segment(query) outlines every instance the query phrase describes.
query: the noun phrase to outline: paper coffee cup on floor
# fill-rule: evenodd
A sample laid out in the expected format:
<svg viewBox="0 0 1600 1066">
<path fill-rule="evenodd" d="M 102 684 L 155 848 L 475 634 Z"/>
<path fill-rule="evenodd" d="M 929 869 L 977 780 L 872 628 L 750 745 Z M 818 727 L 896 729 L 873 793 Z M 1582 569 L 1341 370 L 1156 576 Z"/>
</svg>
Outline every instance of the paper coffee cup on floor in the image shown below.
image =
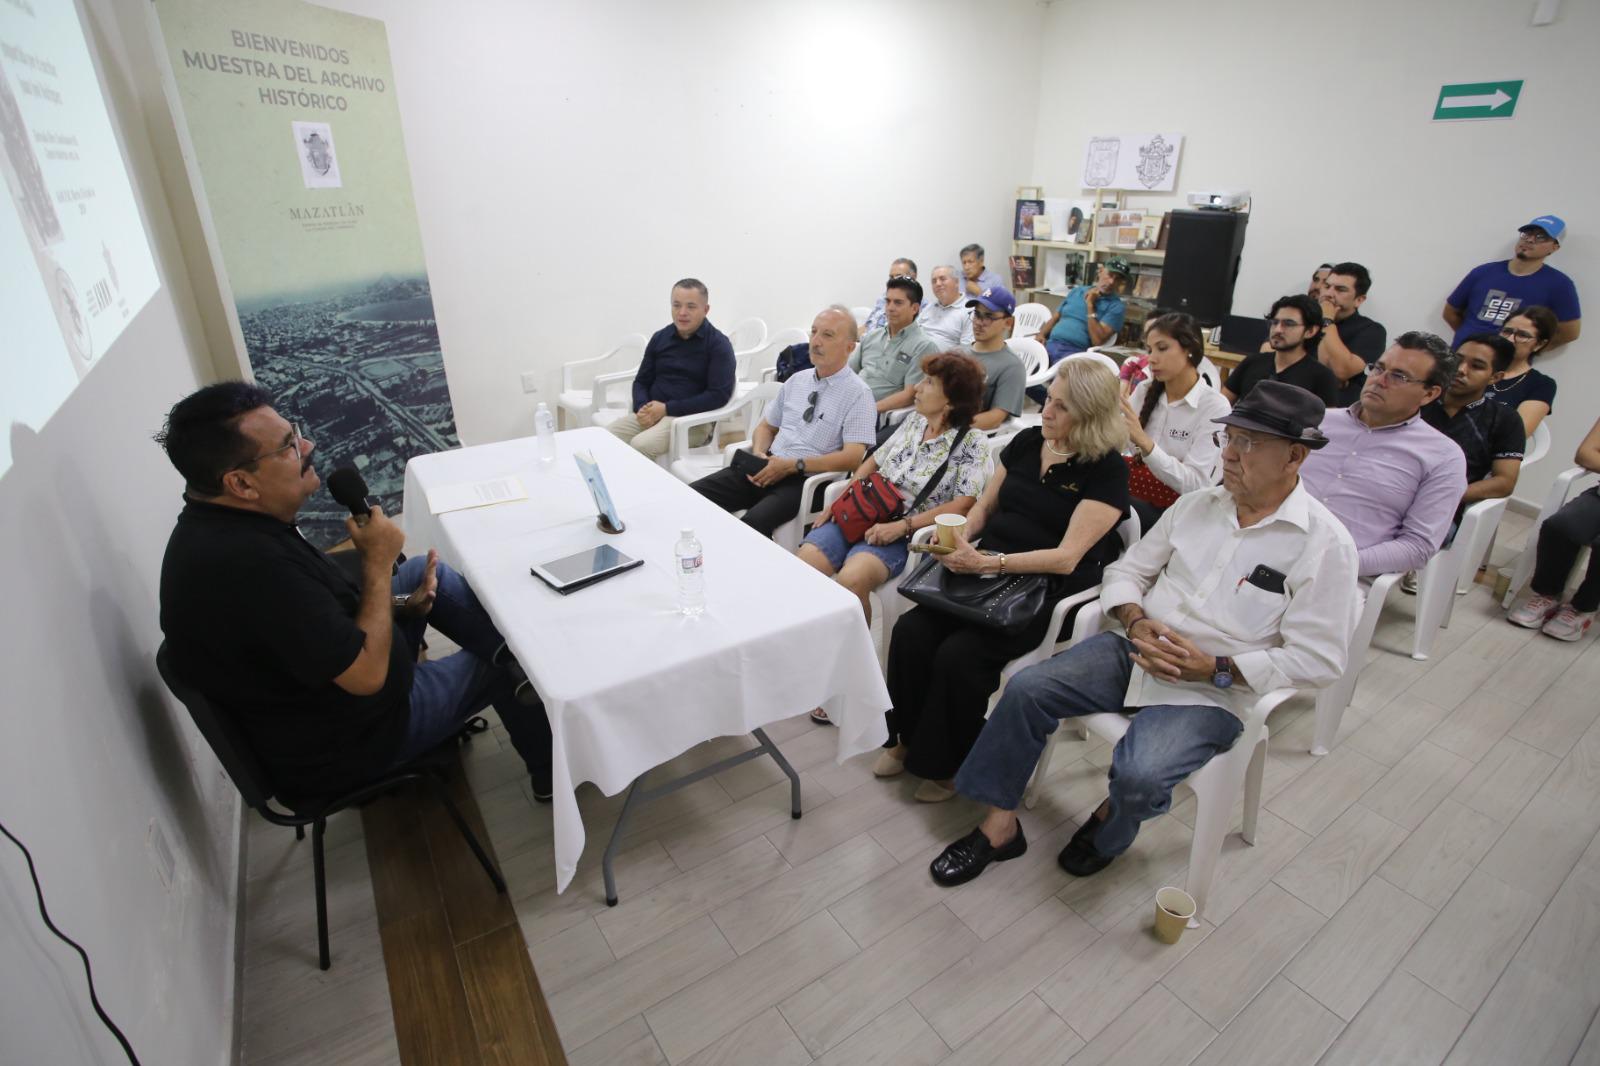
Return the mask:
<svg viewBox="0 0 1600 1066">
<path fill-rule="evenodd" d="M 939 544 L 944 547 L 954 549 L 957 544 L 957 532 L 963 530 L 967 522 L 966 515 L 943 514 L 936 516 L 937 538 Z"/>
<path fill-rule="evenodd" d="M 1161 888 L 1156 894 L 1155 935 L 1162 942 L 1172 944 L 1177 942 L 1195 913 L 1196 906 L 1192 897 L 1182 889 L 1170 886 Z"/>
</svg>

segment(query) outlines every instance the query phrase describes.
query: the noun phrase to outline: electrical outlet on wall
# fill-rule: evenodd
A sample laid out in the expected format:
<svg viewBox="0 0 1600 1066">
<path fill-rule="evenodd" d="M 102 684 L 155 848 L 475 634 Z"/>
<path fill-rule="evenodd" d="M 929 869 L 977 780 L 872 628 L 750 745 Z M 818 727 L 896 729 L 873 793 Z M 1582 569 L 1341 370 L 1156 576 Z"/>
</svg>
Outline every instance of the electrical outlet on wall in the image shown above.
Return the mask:
<svg viewBox="0 0 1600 1066">
<path fill-rule="evenodd" d="M 522 391 L 526 394 L 533 395 L 538 393 L 539 389 L 538 378 L 539 376 L 537 372 L 526 372 L 521 375 L 521 379 Z"/>
</svg>

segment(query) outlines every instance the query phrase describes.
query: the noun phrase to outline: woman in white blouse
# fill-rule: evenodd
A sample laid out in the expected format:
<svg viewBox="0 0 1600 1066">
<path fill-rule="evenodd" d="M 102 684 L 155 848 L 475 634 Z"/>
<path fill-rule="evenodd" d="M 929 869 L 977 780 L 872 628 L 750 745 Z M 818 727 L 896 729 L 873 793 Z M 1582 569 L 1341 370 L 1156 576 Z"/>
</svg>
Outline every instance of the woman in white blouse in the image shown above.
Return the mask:
<svg viewBox="0 0 1600 1066">
<path fill-rule="evenodd" d="M 1134 451 L 1128 456 L 1132 505 L 1147 531 L 1179 495 L 1215 485 L 1220 452 L 1213 440 L 1214 420 L 1227 414 L 1231 406 L 1218 390 L 1201 379 L 1199 369 L 1204 359 L 1204 346 L 1199 327 L 1191 315 L 1173 311 L 1148 320 L 1143 339 L 1149 354 L 1148 377 L 1123 398 L 1123 409 Z"/>
</svg>

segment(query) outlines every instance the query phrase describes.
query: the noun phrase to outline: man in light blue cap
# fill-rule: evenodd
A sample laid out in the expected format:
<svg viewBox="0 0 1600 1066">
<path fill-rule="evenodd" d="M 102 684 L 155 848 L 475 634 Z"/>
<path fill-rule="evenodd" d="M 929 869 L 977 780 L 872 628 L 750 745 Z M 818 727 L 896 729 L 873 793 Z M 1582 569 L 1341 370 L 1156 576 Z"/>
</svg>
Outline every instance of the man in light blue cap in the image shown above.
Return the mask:
<svg viewBox="0 0 1600 1066">
<path fill-rule="evenodd" d="M 1568 229 L 1563 219 L 1550 213 L 1535 218 L 1521 227 L 1512 259 L 1486 263 L 1470 271 L 1449 295 L 1441 315 L 1455 331 L 1452 348 L 1478 333 L 1497 332 L 1510 317 L 1531 306 L 1544 306 L 1554 313 L 1560 326 L 1549 347 L 1559 346 L 1577 339 L 1582 324 L 1577 289 L 1569 276 L 1544 262 L 1558 248 Z"/>
</svg>

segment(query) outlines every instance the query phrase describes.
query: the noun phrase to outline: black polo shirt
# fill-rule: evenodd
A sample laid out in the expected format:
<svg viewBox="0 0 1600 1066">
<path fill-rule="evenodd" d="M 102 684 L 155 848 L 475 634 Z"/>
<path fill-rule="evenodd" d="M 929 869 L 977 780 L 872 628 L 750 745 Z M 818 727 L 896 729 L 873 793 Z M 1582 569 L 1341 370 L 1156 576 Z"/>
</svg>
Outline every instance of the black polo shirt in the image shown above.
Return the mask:
<svg viewBox="0 0 1600 1066">
<path fill-rule="evenodd" d="M 1108 504 L 1126 518 L 1129 502 L 1127 464 L 1116 451 L 1094 460 L 1076 458 L 1052 465 L 1040 479 L 1042 430 L 1035 426 L 1019 432 L 1001 453 L 1000 460 L 1006 471 L 994 512 L 989 516 L 982 532 L 984 549 L 1009 553 L 1058 548 L 1077 505 L 1086 499 Z M 1121 549 L 1121 541 L 1114 528 L 1085 554 L 1084 561 L 1103 567 L 1116 559 Z"/>
<path fill-rule="evenodd" d="M 280 797 L 323 795 L 355 786 L 389 766 L 398 753 L 407 729 L 413 668 L 408 644 L 398 629 L 393 633 L 388 674 L 382 690 L 366 697 L 347 693 L 331 680 L 354 664 L 365 638 L 355 623 L 362 591 L 346 572 L 301 536 L 297 527 L 267 515 L 186 499 L 163 559 L 160 590 L 161 625 L 175 670 L 236 721 L 265 766 Z"/>
<path fill-rule="evenodd" d="M 1273 380 L 1297 386 L 1319 397 L 1327 407 L 1339 406 L 1340 385 L 1335 375 L 1312 354 L 1306 354 L 1281 372 L 1276 370 L 1276 352 L 1267 351 L 1249 354 L 1228 376 L 1226 387 L 1234 394 L 1236 403 L 1241 400 L 1262 380 Z"/>
<path fill-rule="evenodd" d="M 1387 348 L 1387 333 L 1383 325 L 1362 315 L 1358 311 L 1345 319 L 1336 321 L 1335 328 L 1341 340 L 1351 352 L 1361 357 L 1368 366 L 1374 364 Z M 1338 403 L 1334 406 L 1348 407 L 1358 401 L 1365 382 L 1365 374 L 1358 374 L 1342 385 Z"/>
<path fill-rule="evenodd" d="M 1442 400 L 1437 400 L 1421 409 L 1421 415 L 1424 422 L 1443 433 L 1460 447 L 1466 457 L 1466 476 L 1469 484 L 1490 476 L 1494 460 L 1503 459 L 1523 459 L 1526 437 L 1522 421 L 1515 409 L 1492 401 L 1486 395 L 1460 409 L 1453 418 L 1447 414 Z"/>
</svg>

